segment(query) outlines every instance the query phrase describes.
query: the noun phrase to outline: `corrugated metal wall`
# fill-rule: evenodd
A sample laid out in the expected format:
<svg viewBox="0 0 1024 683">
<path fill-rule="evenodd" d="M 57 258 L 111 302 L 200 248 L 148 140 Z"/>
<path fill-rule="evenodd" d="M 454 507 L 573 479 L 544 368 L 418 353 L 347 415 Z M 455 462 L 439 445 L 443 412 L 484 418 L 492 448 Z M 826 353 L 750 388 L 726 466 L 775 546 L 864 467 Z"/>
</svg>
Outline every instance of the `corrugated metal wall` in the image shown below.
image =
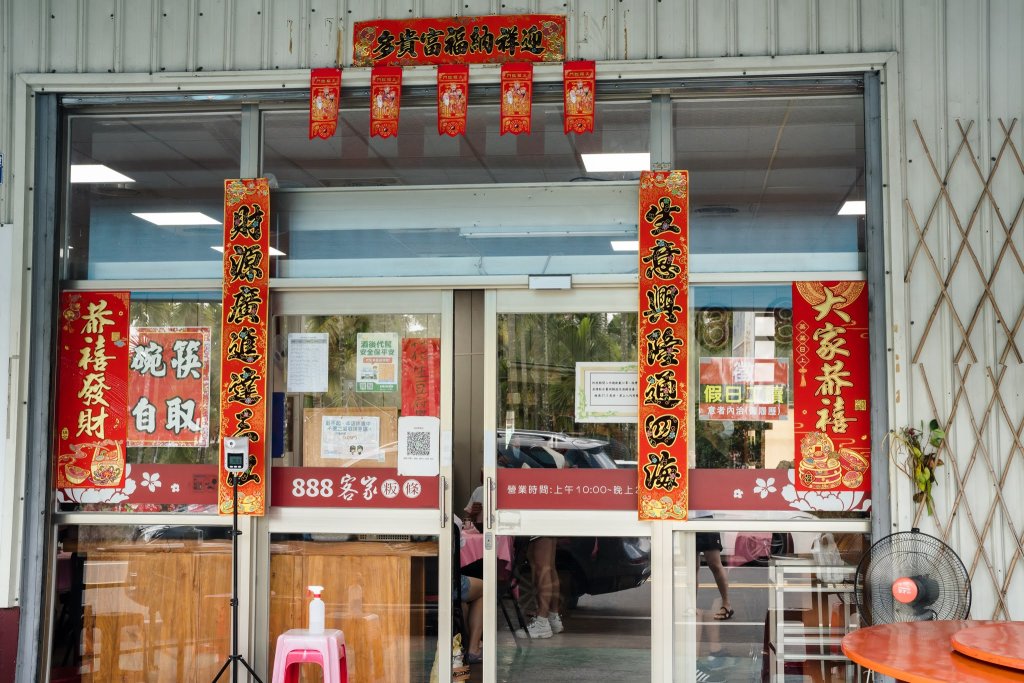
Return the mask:
<svg viewBox="0 0 1024 683">
<path fill-rule="evenodd" d="M 22 72 L 154 72 L 295 69 L 351 61 L 351 24 L 366 18 L 551 12 L 569 14 L 569 56 L 602 60 L 797 55 L 898 50 L 901 106 L 900 137 L 888 142 L 899 148 L 902 164 L 890 171 L 904 195 L 891 197 L 891 276 L 895 426 L 938 417 L 950 434 L 936 516 L 920 525 L 946 538 L 963 556 L 974 576 L 977 617 L 1024 617 L 1024 501 L 1018 492 L 1024 489 L 1024 363 L 1024 228 L 1020 227 L 1024 194 L 1024 89 L 1021 66 L 1024 61 L 1024 3 L 1016 0 L 541 0 L 527 1 L 465 0 L 0 0 L 0 69 L 6 76 L 0 84 L 0 153 L 11 147 L 11 74 Z M 910 482 L 897 477 L 895 515 L 903 529 L 918 517 L 909 502 Z M 0 191 L 0 223 L 10 219 L 9 181 Z M 22 162 L 7 155 L 6 167 Z"/>
</svg>

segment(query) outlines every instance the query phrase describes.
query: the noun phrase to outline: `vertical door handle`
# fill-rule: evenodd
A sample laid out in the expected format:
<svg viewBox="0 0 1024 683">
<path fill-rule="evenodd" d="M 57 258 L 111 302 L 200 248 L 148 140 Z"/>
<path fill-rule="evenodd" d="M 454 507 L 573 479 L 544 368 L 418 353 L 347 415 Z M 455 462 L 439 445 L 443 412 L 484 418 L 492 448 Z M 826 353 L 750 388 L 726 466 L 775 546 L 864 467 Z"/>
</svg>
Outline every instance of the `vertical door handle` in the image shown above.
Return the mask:
<svg viewBox="0 0 1024 683">
<path fill-rule="evenodd" d="M 487 518 L 487 526 L 489 530 L 493 530 L 495 525 L 495 501 L 496 483 L 494 478 L 488 477 L 485 486 Z"/>
<path fill-rule="evenodd" d="M 448 484 L 444 475 L 439 475 L 440 521 L 440 526 L 443 530 L 446 526 L 448 518 L 447 507 L 447 496 Z"/>
</svg>

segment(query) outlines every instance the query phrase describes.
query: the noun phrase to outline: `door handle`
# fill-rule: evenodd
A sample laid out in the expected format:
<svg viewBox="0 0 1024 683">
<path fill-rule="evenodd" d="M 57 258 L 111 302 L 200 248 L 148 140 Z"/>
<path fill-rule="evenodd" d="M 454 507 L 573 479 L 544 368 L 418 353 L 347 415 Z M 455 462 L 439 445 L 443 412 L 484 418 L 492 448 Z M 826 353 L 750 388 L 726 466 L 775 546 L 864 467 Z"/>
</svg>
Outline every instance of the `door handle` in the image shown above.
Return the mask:
<svg viewBox="0 0 1024 683">
<path fill-rule="evenodd" d="M 488 477 L 486 480 L 485 492 L 487 516 L 487 528 L 493 531 L 495 524 L 495 499 L 496 483 L 494 478 Z"/>
<path fill-rule="evenodd" d="M 440 525 L 441 529 L 445 528 L 448 520 L 447 505 L 447 496 L 448 484 L 444 475 L 440 475 L 439 478 L 440 519 Z"/>
</svg>

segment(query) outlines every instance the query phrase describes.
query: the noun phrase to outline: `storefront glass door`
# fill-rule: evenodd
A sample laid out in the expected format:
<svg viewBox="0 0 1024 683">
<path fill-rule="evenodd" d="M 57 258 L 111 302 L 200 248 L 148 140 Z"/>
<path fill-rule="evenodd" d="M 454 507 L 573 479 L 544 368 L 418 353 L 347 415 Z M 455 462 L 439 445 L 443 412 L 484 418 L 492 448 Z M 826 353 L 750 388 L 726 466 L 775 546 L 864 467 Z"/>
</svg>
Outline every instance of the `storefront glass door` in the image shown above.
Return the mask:
<svg viewBox="0 0 1024 683">
<path fill-rule="evenodd" d="M 451 293 L 439 291 L 408 292 L 278 293 L 273 300 L 272 424 L 271 506 L 261 538 L 269 542 L 261 557 L 269 566 L 257 617 L 267 638 L 266 666 L 272 667 L 278 636 L 290 629 L 307 627 L 308 586 L 322 585 L 327 627 L 344 631 L 350 680 L 429 681 L 434 667 L 444 679 L 448 669 L 447 639 L 437 635 L 450 631 L 450 576 L 449 483 L 451 474 Z"/>
<path fill-rule="evenodd" d="M 483 515 L 487 615 L 480 680 L 650 680 L 652 673 L 650 531 L 636 521 L 636 290 L 597 288 L 560 291 L 501 290 L 485 298 L 490 315 L 486 338 L 487 400 L 485 409 Z"/>
</svg>

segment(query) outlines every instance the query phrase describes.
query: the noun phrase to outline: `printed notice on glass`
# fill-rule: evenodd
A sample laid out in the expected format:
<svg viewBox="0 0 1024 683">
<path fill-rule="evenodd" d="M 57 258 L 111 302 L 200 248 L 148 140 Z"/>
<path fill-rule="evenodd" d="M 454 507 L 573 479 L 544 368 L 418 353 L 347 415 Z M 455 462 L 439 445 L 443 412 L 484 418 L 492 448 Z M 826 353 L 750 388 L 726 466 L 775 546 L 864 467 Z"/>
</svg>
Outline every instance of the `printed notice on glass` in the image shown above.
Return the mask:
<svg viewBox="0 0 1024 683">
<path fill-rule="evenodd" d="M 384 461 L 384 453 L 380 446 L 380 418 L 375 416 L 330 416 L 326 415 L 322 417 L 321 432 L 321 457 L 328 459 L 367 460 Z"/>
<path fill-rule="evenodd" d="M 596 423 L 637 423 L 638 381 L 637 364 L 617 362 L 581 362 L 576 364 L 576 385 L 575 422 Z"/>
<path fill-rule="evenodd" d="M 329 337 L 328 333 L 289 333 L 288 338 L 287 393 L 324 393 L 328 391 L 328 357 Z"/>
<path fill-rule="evenodd" d="M 400 346 L 398 334 L 393 333 L 357 333 L 356 386 L 357 392 L 396 392 L 398 387 L 398 366 Z"/>
<path fill-rule="evenodd" d="M 398 419 L 398 456 L 397 467 L 399 476 L 437 476 L 439 472 L 440 442 L 440 418 L 429 416 L 405 416 Z"/>
</svg>

